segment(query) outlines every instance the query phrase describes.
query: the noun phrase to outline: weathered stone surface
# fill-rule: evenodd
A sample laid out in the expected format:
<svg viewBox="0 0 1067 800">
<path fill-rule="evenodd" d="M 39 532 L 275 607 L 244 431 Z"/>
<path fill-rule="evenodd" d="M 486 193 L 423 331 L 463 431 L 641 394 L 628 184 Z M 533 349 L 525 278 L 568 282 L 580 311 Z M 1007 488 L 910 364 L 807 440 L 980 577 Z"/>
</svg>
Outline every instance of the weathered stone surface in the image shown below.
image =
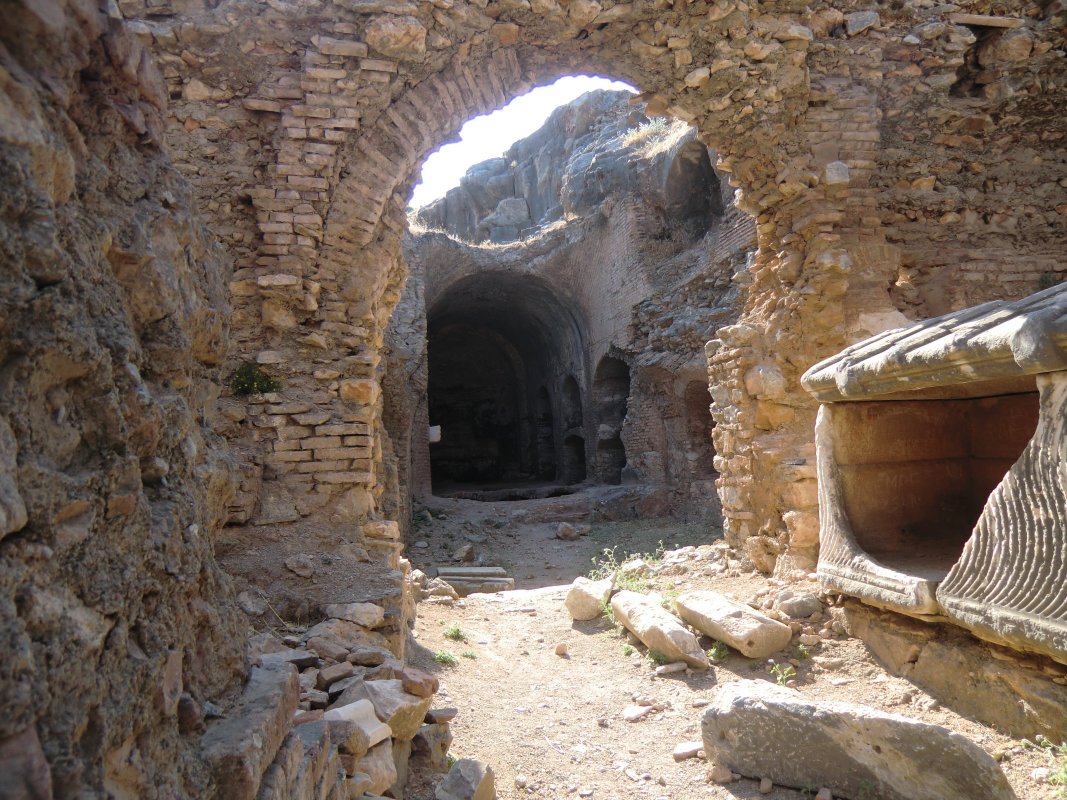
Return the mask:
<svg viewBox="0 0 1067 800">
<path fill-rule="evenodd" d="M 612 597 L 611 606 L 617 620 L 635 635 L 651 650 L 655 650 L 671 661 L 680 660 L 697 669 L 707 669 L 709 665 L 706 657 L 694 635 L 680 624 L 677 618 L 643 595 L 628 591 L 620 591 Z"/>
<path fill-rule="evenodd" d="M 52 780 L 51 773 L 35 729 L 31 728 L 0 740 L 0 796 L 14 800 L 41 800 L 52 797 Z"/>
<path fill-rule="evenodd" d="M 404 691 L 402 680 L 388 679 L 368 681 L 354 686 L 347 690 L 344 698 L 363 696 L 371 702 L 378 718 L 390 726 L 394 739 L 409 740 L 416 734 L 429 708 L 432 698 L 414 695 Z"/>
<path fill-rule="evenodd" d="M 329 617 L 353 622 L 363 627 L 372 629 L 381 625 L 384 621 L 384 609 L 380 606 L 370 603 L 347 603 L 345 604 L 328 604 L 323 607 L 323 612 Z"/>
<path fill-rule="evenodd" d="M 330 725 L 332 740 L 337 743 L 342 752 L 354 754 L 358 756 L 366 753 L 368 749 L 391 737 L 392 732 L 388 725 L 379 720 L 370 701 L 365 699 L 328 709 L 323 716 L 323 721 Z"/>
<path fill-rule="evenodd" d="M 449 768 L 448 759 L 448 751 L 453 739 L 448 722 L 444 722 L 436 724 L 423 724 L 412 740 L 412 751 L 414 756 L 424 758 L 431 769 L 437 772 L 447 772 Z"/>
<path fill-rule="evenodd" d="M 866 791 L 886 800 L 1003 800 L 1016 797 L 995 760 L 969 740 L 943 727 L 857 705 L 806 699 L 796 691 L 761 681 L 741 681 L 723 686 L 702 718 L 703 743 L 709 760 L 752 778 L 770 778 L 774 783 L 792 787 L 833 786 L 835 792 L 847 797 L 859 797 Z"/>
<path fill-rule="evenodd" d="M 452 767 L 448 774 L 435 790 L 436 800 L 496 800 L 495 782 L 495 775 L 490 767 L 480 762 L 470 759 L 460 759 Z"/>
<path fill-rule="evenodd" d="M 369 776 L 371 782 L 369 788 L 363 790 L 370 794 L 380 794 L 384 792 L 397 782 L 397 770 L 393 758 L 393 740 L 387 739 L 369 749 L 359 760 L 359 770 Z"/>
<path fill-rule="evenodd" d="M 605 606 L 610 598 L 614 583 L 612 578 L 595 581 L 580 576 L 574 581 L 565 598 L 565 606 L 572 619 L 580 621 L 594 619 L 603 614 Z"/>
<path fill-rule="evenodd" d="M 804 618 L 823 611 L 824 607 L 820 599 L 815 595 L 809 592 L 803 592 L 787 588 L 781 590 L 774 599 L 774 607 L 794 619 Z"/>
<path fill-rule="evenodd" d="M 675 599 L 675 608 L 683 620 L 702 632 L 730 646 L 751 658 L 763 658 L 786 647 L 793 633 L 789 627 L 758 612 L 748 606 L 733 601 L 716 592 L 706 591 L 686 592 Z"/>
<path fill-rule="evenodd" d="M 290 720 L 297 706 L 299 688 L 295 669 L 290 664 L 266 664 L 252 669 L 239 706 L 226 718 L 211 725 L 200 741 L 202 753 L 213 771 L 220 795 L 237 800 L 251 800 L 256 796 L 263 774 L 274 758 L 289 728 Z"/>
<path fill-rule="evenodd" d="M 379 632 L 369 630 L 355 623 L 340 619 L 330 619 L 314 626 L 303 634 L 303 639 L 308 642 L 314 639 L 324 639 L 349 650 L 359 647 L 377 647 L 383 649 L 388 649 L 388 640 Z"/>
</svg>

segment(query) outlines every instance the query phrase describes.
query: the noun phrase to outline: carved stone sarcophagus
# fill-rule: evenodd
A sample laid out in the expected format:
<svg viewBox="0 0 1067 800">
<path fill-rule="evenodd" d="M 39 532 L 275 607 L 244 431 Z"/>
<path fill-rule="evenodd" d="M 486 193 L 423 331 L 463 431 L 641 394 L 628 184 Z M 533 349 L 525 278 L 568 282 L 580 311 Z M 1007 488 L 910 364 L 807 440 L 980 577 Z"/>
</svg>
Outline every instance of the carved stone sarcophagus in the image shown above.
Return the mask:
<svg viewBox="0 0 1067 800">
<path fill-rule="evenodd" d="M 1043 654 L 1067 664 L 1067 284 L 1012 302 L 997 301 L 880 334 L 812 367 L 802 378 L 803 386 L 821 402 L 816 429 L 820 508 L 819 578 L 828 586 L 872 604 L 914 616 L 948 619 L 988 640 Z"/>
</svg>

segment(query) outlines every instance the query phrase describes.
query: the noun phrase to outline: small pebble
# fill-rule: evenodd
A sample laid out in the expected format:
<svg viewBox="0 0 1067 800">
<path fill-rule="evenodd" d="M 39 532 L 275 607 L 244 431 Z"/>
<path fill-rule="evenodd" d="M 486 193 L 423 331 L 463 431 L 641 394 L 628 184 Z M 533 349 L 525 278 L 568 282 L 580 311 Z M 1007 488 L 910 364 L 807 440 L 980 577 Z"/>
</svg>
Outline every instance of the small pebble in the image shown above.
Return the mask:
<svg viewBox="0 0 1067 800">
<path fill-rule="evenodd" d="M 830 789 L 826 787 L 821 787 L 815 797 L 815 800 L 834 800 Z"/>
<path fill-rule="evenodd" d="M 565 657 L 569 654 L 569 649 L 567 643 L 562 642 L 555 645 L 555 654 L 561 657 Z"/>
<path fill-rule="evenodd" d="M 715 765 L 708 771 L 708 780 L 718 784 L 724 784 L 732 782 L 734 779 L 732 771 L 727 767 L 720 765 Z"/>
<path fill-rule="evenodd" d="M 765 777 L 760 780 L 759 788 L 759 792 L 765 795 L 771 793 L 773 790 L 773 783 L 771 779 Z"/>
</svg>

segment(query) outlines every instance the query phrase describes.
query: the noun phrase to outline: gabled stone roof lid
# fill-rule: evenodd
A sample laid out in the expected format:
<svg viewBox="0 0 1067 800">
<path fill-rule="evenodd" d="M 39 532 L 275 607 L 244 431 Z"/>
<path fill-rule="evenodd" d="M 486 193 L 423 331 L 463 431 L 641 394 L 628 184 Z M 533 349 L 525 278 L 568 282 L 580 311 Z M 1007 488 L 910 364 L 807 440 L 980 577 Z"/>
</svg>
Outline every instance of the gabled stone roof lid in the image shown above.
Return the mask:
<svg viewBox="0 0 1067 800">
<path fill-rule="evenodd" d="M 868 399 L 892 393 L 1024 376 L 1067 369 L 1067 282 L 1013 302 L 995 301 L 885 332 L 848 347 L 840 353 L 811 367 L 800 380 L 805 389 L 821 402 Z"/>
</svg>

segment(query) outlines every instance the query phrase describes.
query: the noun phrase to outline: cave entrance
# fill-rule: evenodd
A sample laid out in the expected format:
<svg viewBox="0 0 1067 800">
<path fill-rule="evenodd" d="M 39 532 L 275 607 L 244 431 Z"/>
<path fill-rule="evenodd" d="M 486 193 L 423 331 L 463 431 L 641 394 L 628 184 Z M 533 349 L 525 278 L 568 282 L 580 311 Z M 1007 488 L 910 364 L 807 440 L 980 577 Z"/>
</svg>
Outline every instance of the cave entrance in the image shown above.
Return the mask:
<svg viewBox="0 0 1067 800">
<path fill-rule="evenodd" d="M 594 375 L 592 391 L 597 427 L 596 467 L 598 480 L 610 484 L 619 484 L 622 480 L 622 472 L 626 464 L 626 454 L 622 436 L 622 428 L 626 418 L 628 397 L 630 392 L 630 371 L 628 365 L 620 359 L 606 355 L 600 361 Z"/>
<path fill-rule="evenodd" d="M 683 399 L 685 415 L 687 449 L 685 455 L 691 471 L 697 474 L 706 475 L 715 473 L 714 460 L 715 453 L 712 438 L 714 422 L 710 412 L 710 395 L 707 384 L 701 381 L 691 381 L 686 386 Z"/>
<path fill-rule="evenodd" d="M 564 425 L 574 421 L 573 390 L 566 388 L 565 378 L 581 370 L 583 353 L 581 325 L 575 312 L 543 279 L 506 271 L 485 271 L 457 280 L 427 309 L 428 403 L 430 424 L 441 426 L 440 441 L 429 446 L 433 493 L 468 496 L 505 490 L 510 497 L 517 487 L 545 488 L 584 480 L 584 448 L 579 460 Z"/>
</svg>

